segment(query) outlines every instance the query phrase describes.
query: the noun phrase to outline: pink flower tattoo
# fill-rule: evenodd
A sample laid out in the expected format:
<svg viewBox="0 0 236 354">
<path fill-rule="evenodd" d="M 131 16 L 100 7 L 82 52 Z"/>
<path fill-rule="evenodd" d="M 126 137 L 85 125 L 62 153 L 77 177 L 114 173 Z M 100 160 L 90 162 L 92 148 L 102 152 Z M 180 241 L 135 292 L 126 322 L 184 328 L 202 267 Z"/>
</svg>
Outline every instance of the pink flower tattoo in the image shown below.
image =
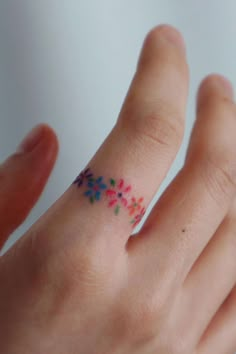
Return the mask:
<svg viewBox="0 0 236 354">
<path fill-rule="evenodd" d="M 106 194 L 109 198 L 110 200 L 108 206 L 111 207 L 115 207 L 114 210 L 115 214 L 118 215 L 120 210 L 121 206 L 127 207 L 128 206 L 128 202 L 127 198 L 128 194 L 131 190 L 131 186 L 130 185 L 126 186 L 123 179 L 120 179 L 118 183 L 117 183 L 115 179 L 110 179 L 110 182 L 111 188 L 107 189 Z"/>
<path fill-rule="evenodd" d="M 144 207 L 143 207 L 139 213 L 140 214 L 137 214 L 131 221 L 131 225 L 132 223 L 133 229 L 136 225 L 140 224 L 139 223 L 142 219 L 145 214 L 146 211 Z"/>
</svg>

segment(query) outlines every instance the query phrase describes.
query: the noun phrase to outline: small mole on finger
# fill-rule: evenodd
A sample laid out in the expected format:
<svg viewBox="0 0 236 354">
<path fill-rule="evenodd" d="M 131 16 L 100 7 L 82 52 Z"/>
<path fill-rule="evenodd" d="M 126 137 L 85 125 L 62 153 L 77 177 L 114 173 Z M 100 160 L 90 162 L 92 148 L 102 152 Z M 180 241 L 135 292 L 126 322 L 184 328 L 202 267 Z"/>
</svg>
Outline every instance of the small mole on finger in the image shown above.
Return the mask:
<svg viewBox="0 0 236 354">
<path fill-rule="evenodd" d="M 182 228 L 182 232 L 186 232 L 186 231 L 185 227 L 183 230 Z"/>
</svg>

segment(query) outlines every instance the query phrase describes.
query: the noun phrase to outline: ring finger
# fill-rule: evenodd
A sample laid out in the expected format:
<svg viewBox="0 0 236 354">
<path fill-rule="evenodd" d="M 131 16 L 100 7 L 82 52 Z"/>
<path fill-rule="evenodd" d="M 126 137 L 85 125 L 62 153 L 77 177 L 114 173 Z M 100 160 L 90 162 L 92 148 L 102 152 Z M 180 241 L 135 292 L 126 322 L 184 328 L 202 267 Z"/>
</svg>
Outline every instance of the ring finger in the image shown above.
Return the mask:
<svg viewBox="0 0 236 354">
<path fill-rule="evenodd" d="M 42 232 L 39 239 L 47 245 L 46 252 L 50 252 L 50 248 L 63 249 L 65 244 L 73 244 L 73 248 L 77 250 L 74 243 L 94 241 L 94 231 L 96 231 L 96 243 L 99 239 L 112 255 L 112 246 L 117 251 L 117 245 L 125 245 L 132 229 L 142 217 L 146 208 L 165 176 L 180 147 L 184 130 L 185 111 L 188 91 L 188 66 L 186 62 L 185 50 L 182 38 L 178 32 L 169 26 L 160 26 L 150 32 L 145 41 L 138 65 L 137 71 L 114 129 L 80 175 L 76 178 L 75 182 L 33 227 L 37 229 L 41 227 L 47 232 Z M 48 240 L 53 234 L 57 234 L 56 238 Z"/>
</svg>

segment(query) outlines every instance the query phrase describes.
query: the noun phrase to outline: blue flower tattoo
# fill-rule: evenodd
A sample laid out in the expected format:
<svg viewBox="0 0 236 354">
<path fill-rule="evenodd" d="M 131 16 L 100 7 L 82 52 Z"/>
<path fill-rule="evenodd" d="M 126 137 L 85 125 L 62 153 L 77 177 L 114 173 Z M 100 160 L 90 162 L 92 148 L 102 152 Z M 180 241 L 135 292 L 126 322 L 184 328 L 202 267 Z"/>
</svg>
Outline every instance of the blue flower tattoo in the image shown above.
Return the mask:
<svg viewBox="0 0 236 354">
<path fill-rule="evenodd" d="M 101 197 L 103 191 L 107 189 L 107 185 L 103 182 L 103 177 L 101 176 L 96 179 L 94 178 L 89 178 L 88 182 L 87 183 L 88 190 L 83 194 L 88 197 L 89 197 L 90 202 L 93 203 L 96 201 L 99 201 Z"/>
</svg>

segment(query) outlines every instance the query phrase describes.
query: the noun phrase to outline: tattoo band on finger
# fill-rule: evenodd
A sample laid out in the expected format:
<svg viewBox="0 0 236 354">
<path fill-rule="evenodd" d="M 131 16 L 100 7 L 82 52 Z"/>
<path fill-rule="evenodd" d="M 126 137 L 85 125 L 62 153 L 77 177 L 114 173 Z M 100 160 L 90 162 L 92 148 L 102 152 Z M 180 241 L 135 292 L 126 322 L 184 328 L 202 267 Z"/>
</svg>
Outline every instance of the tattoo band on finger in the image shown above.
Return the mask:
<svg viewBox="0 0 236 354">
<path fill-rule="evenodd" d="M 107 208 L 113 209 L 114 215 L 119 215 L 121 208 L 126 209 L 130 217 L 130 223 L 133 228 L 140 222 L 145 214 L 146 210 L 143 204 L 144 197 L 136 198 L 131 194 L 132 190 L 131 185 L 125 183 L 124 179 L 120 178 L 121 179 L 110 178 L 106 180 L 103 176 L 95 176 L 89 167 L 80 173 L 72 184 L 77 185 L 78 188 L 84 188 L 84 192 L 83 195 L 88 198 L 89 202 L 93 204 L 100 201 L 105 198 L 108 200 Z"/>
</svg>

